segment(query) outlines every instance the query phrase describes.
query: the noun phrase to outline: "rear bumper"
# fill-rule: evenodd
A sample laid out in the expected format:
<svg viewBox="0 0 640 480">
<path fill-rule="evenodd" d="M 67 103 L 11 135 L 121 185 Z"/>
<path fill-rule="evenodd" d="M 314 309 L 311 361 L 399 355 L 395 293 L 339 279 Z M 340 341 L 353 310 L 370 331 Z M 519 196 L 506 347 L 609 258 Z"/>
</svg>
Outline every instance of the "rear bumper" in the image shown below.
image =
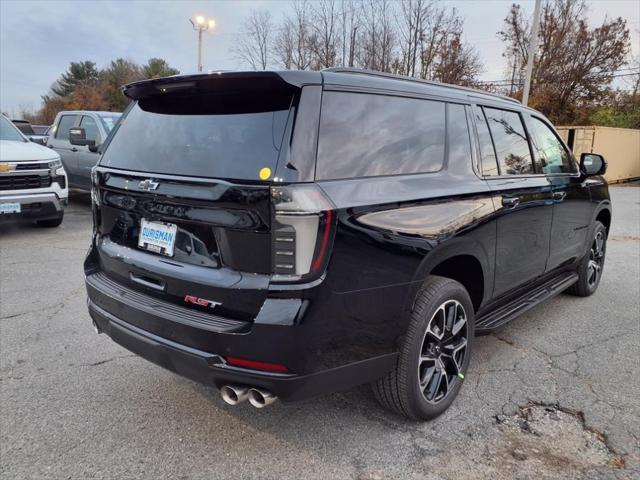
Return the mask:
<svg viewBox="0 0 640 480">
<path fill-rule="evenodd" d="M 397 354 L 390 354 L 307 375 L 279 374 L 253 371 L 227 365 L 222 356 L 194 349 L 157 336 L 125 322 L 97 306 L 88 300 L 89 312 L 101 333 L 106 333 L 112 340 L 134 353 L 154 363 L 178 374 L 204 384 L 219 387 L 228 384 L 239 384 L 267 389 L 284 401 L 297 401 L 315 396 L 344 390 L 359 384 L 375 380 L 395 365 Z"/>
</svg>

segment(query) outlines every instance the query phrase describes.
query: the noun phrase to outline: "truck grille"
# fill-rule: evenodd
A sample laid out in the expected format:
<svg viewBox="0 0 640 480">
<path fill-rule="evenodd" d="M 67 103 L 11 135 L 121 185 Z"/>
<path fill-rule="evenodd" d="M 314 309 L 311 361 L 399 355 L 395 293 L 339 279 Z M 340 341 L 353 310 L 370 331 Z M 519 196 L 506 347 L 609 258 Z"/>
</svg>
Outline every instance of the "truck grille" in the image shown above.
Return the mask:
<svg viewBox="0 0 640 480">
<path fill-rule="evenodd" d="M 23 170 L 32 170 L 45 169 L 49 169 L 48 162 L 36 162 L 32 163 L 21 163 L 17 164 L 15 169 L 16 171 Z"/>
<path fill-rule="evenodd" d="M 0 176 L 0 191 L 28 189 L 41 188 L 45 188 L 51 186 L 51 177 L 47 175 L 13 175 L 4 175 Z"/>
</svg>

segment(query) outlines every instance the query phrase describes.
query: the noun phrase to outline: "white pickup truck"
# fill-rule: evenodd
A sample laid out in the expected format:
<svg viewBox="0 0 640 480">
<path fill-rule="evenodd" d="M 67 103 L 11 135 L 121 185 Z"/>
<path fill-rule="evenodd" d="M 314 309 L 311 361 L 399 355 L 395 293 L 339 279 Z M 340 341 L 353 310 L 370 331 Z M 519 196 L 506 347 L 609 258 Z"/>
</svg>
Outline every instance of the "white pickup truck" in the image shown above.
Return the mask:
<svg viewBox="0 0 640 480">
<path fill-rule="evenodd" d="M 68 198 L 68 186 L 67 177 L 58 153 L 37 143 L 30 142 L 5 115 L 0 115 L 0 222 L 11 219 L 20 218 L 32 219 L 39 225 L 45 227 L 56 227 L 61 224 Z"/>
</svg>

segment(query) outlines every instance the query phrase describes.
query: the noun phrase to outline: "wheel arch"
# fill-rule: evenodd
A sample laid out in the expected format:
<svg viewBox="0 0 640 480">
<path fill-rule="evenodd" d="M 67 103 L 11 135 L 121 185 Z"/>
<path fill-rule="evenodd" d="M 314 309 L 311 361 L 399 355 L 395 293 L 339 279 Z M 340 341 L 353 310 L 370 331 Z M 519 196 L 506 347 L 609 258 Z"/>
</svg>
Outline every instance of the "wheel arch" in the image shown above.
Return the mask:
<svg viewBox="0 0 640 480">
<path fill-rule="evenodd" d="M 429 275 L 437 275 L 455 280 L 462 284 L 467 290 L 471 299 L 476 312 L 488 299 L 492 292 L 493 284 L 493 266 L 492 261 L 494 257 L 493 252 L 489 252 L 483 245 L 476 241 L 463 238 L 458 238 L 442 244 L 426 255 L 419 267 L 416 276 L 416 280 L 423 280 Z M 416 292 L 412 292 L 411 299 L 415 298 L 417 287 Z"/>
<path fill-rule="evenodd" d="M 611 224 L 611 213 L 610 209 L 606 207 L 602 207 L 597 213 L 595 219 L 596 221 L 600 221 L 605 227 L 607 231 L 607 235 L 609 233 Z"/>
</svg>

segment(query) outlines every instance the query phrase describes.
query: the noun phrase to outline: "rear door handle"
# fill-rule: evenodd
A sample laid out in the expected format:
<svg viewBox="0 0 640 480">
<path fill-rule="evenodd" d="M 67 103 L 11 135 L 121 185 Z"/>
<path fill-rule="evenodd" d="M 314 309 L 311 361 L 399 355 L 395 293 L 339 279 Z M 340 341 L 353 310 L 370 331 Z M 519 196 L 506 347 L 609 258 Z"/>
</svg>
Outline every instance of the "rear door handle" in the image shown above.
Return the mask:
<svg viewBox="0 0 640 480">
<path fill-rule="evenodd" d="M 561 201 L 564 200 L 567 195 L 567 192 L 565 191 L 554 191 L 552 197 L 553 195 L 553 200 L 557 201 Z"/>
<path fill-rule="evenodd" d="M 520 201 L 520 197 L 514 196 L 504 196 L 506 197 L 502 197 L 502 205 L 508 208 L 514 208 L 519 205 Z"/>
<path fill-rule="evenodd" d="M 142 277 L 130 271 L 130 279 L 135 282 L 146 287 L 159 291 L 165 291 L 165 286 L 166 286 L 164 282 L 147 277 Z"/>
</svg>

